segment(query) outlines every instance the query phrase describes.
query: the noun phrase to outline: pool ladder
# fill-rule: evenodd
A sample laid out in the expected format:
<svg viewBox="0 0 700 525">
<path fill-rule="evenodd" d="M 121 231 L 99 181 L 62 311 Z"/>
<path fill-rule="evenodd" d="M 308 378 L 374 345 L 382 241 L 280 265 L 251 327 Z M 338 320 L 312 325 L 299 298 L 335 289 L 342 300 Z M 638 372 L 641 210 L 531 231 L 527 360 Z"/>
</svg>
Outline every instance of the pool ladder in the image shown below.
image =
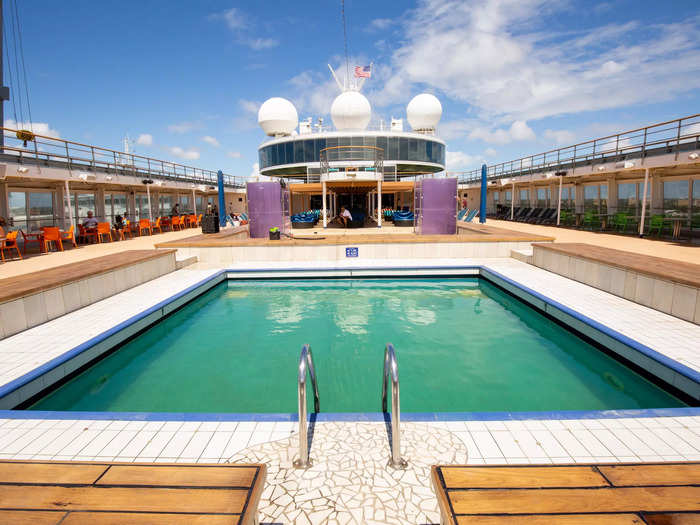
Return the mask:
<svg viewBox="0 0 700 525">
<path fill-rule="evenodd" d="M 384 361 L 382 387 L 382 409 L 383 413 L 387 414 L 387 394 L 388 382 L 391 381 L 391 454 L 388 465 L 397 469 L 405 469 L 407 466 L 407 461 L 401 458 L 400 450 L 400 392 L 397 360 L 393 344 L 387 343 L 384 354 Z"/>
<path fill-rule="evenodd" d="M 304 344 L 301 350 L 298 367 L 298 410 L 299 432 L 299 458 L 292 463 L 296 469 L 306 469 L 312 466 L 312 462 L 309 456 L 308 429 L 307 424 L 307 404 L 306 389 L 307 373 L 310 378 L 314 395 L 314 413 L 320 412 L 318 389 L 312 352 L 309 344 Z M 385 346 L 382 387 L 382 412 L 387 415 L 387 393 L 389 381 L 391 384 L 391 453 L 388 465 L 397 469 L 406 469 L 407 461 L 400 457 L 400 392 L 397 360 L 393 345 L 389 343 Z"/>
<path fill-rule="evenodd" d="M 298 369 L 298 399 L 299 433 L 299 458 L 293 462 L 294 467 L 300 469 L 306 469 L 313 465 L 309 457 L 309 449 L 307 429 L 307 411 L 306 388 L 306 381 L 307 371 L 311 379 L 314 395 L 314 413 L 320 412 L 319 403 L 319 398 L 315 370 L 310 344 L 304 344 L 300 354 Z"/>
</svg>

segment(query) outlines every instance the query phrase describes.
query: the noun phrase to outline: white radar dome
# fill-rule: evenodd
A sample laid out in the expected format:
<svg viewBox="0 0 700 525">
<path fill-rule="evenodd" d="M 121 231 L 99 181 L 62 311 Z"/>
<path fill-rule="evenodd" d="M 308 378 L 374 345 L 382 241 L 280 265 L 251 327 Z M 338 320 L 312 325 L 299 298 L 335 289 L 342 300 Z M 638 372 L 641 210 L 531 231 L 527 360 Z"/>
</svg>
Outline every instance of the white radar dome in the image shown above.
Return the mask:
<svg viewBox="0 0 700 525">
<path fill-rule="evenodd" d="M 371 115 L 371 107 L 367 97 L 356 91 L 346 91 L 337 96 L 333 102 L 331 108 L 331 116 L 336 129 L 340 131 L 360 130 L 364 130 L 369 123 Z"/>
<path fill-rule="evenodd" d="M 294 131 L 298 124 L 298 115 L 295 107 L 289 100 L 278 97 L 274 97 L 265 101 L 261 106 L 258 113 L 258 123 L 266 134 L 270 136 L 289 135 Z"/>
<path fill-rule="evenodd" d="M 434 130 L 436 127 L 442 115 L 442 107 L 440 102 L 433 94 L 424 93 L 416 96 L 411 100 L 407 106 L 407 118 L 411 126 L 414 131 L 425 130 Z"/>
</svg>

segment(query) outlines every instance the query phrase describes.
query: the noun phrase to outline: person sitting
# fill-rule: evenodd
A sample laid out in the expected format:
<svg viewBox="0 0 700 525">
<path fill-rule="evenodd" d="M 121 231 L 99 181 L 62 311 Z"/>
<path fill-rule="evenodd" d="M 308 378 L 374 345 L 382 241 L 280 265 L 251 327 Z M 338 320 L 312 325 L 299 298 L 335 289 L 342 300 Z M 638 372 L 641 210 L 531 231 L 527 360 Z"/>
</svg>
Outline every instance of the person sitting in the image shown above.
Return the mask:
<svg viewBox="0 0 700 525">
<path fill-rule="evenodd" d="M 341 212 L 339 216 L 340 219 L 343 223 L 344 227 L 348 228 L 347 227 L 349 221 L 352 221 L 352 216 L 350 212 L 343 205 L 341 208 Z"/>
<path fill-rule="evenodd" d="M 115 216 L 114 229 L 117 230 L 122 230 L 125 226 L 125 219 L 119 214 Z"/>
<path fill-rule="evenodd" d="M 170 213 L 171 218 L 174 216 L 179 216 L 180 214 L 179 207 L 179 203 L 175 203 L 172 208 L 171 211 L 171 215 Z"/>
<path fill-rule="evenodd" d="M 98 221 L 97 219 L 93 217 L 93 212 L 88 210 L 87 214 L 87 218 L 82 222 L 83 226 L 87 229 L 93 229 L 97 227 Z"/>
</svg>

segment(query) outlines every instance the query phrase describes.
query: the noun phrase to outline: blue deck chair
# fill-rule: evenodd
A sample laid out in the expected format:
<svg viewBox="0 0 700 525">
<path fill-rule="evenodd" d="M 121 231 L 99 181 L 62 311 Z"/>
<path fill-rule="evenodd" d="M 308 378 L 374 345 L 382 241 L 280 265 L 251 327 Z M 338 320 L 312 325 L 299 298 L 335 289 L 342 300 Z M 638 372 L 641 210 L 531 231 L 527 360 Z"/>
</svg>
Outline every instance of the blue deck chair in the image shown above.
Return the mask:
<svg viewBox="0 0 700 525">
<path fill-rule="evenodd" d="M 472 221 L 477 214 L 478 214 L 478 210 L 476 209 L 472 210 L 471 210 L 465 218 L 464 222 L 468 223 L 472 222 Z"/>
<path fill-rule="evenodd" d="M 467 208 L 460 210 L 457 216 L 457 220 L 459 221 L 463 219 L 463 217 L 467 214 L 468 210 Z"/>
</svg>

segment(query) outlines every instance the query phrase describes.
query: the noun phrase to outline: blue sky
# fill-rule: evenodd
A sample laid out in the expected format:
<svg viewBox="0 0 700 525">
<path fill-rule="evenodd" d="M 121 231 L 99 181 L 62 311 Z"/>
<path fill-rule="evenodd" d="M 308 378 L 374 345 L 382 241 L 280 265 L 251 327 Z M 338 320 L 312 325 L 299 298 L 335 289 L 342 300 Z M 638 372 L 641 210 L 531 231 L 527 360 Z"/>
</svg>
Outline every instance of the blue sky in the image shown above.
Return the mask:
<svg viewBox="0 0 700 525">
<path fill-rule="evenodd" d="M 373 75 L 362 90 L 371 102 L 374 120 L 405 116 L 405 105 L 415 95 L 428 90 L 443 103 L 443 116 L 437 132 L 448 142 L 448 166 L 455 170 L 477 167 L 482 162 L 498 162 L 615 132 L 700 111 L 700 15 L 695 1 L 673 0 L 669 2 L 620 0 L 597 3 L 571 0 L 514 0 L 390 2 L 346 0 L 350 65 L 375 63 Z M 325 64 L 341 68 L 344 62 L 340 2 L 322 1 L 139 1 L 37 0 L 19 3 L 31 104 L 35 131 L 118 149 L 126 132 L 134 139 L 137 153 L 244 176 L 254 172 L 258 146 L 265 137 L 257 125 L 257 108 L 267 98 L 278 95 L 294 101 L 301 118 L 327 116 L 332 100 L 338 93 Z M 5 119 L 15 119 L 11 103 L 5 103 Z"/>
</svg>

